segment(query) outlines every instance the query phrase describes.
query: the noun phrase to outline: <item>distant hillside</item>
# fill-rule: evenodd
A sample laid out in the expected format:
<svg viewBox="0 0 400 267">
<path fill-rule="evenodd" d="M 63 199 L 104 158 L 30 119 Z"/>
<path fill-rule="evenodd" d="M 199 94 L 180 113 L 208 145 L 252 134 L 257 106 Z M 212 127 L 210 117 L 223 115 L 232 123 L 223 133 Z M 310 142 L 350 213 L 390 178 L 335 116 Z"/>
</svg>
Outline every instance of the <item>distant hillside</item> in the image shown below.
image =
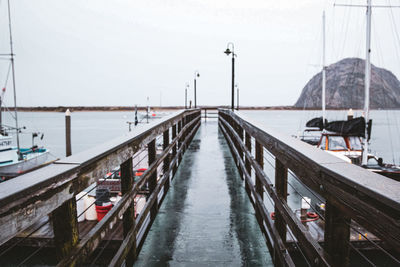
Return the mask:
<svg viewBox="0 0 400 267">
<path fill-rule="evenodd" d="M 346 58 L 327 67 L 326 75 L 327 79 L 326 88 L 326 107 L 335 109 L 340 108 L 346 108 L 360 109 L 364 107 L 364 83 L 365 61 L 358 58 Z M 376 67 L 372 64 L 371 71 L 372 75 L 370 97 L 370 107 L 374 109 L 385 108 L 400 108 L 400 82 L 393 73 L 385 69 Z M 303 89 L 301 94 L 295 105 L 298 108 L 321 108 L 322 82 L 322 71 L 313 77 L 306 85 Z"/>
</svg>

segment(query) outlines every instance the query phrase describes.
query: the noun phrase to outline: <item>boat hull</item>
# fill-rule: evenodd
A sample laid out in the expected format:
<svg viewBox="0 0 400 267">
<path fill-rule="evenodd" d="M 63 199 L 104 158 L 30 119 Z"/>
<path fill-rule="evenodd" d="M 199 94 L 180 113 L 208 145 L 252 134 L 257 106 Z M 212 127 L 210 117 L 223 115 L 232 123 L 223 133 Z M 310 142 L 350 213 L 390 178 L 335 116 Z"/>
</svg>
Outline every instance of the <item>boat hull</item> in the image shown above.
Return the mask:
<svg viewBox="0 0 400 267">
<path fill-rule="evenodd" d="M 11 162 L 0 164 L 0 175 L 4 179 L 11 178 L 22 174 L 30 171 L 39 167 L 43 165 L 48 161 L 49 155 L 49 151 L 45 150 L 44 152 L 32 152 L 25 156 L 23 160 L 18 160 L 18 158 L 12 160 Z"/>
</svg>

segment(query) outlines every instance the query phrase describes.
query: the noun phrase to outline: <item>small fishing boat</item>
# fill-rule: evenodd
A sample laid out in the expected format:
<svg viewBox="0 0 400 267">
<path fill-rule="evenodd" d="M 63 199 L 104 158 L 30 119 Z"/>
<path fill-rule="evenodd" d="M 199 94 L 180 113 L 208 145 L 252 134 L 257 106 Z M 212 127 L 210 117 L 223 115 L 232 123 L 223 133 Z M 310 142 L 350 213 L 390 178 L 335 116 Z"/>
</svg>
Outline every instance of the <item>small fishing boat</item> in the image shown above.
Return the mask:
<svg viewBox="0 0 400 267">
<path fill-rule="evenodd" d="M 34 144 L 34 139 L 40 134 L 36 133 L 32 133 L 32 146 L 28 148 L 20 148 L 20 142 L 19 135 L 24 127 L 20 128 L 18 125 L 18 116 L 16 100 L 16 94 L 14 58 L 11 24 L 10 3 L 8 0 L 8 12 L 9 32 L 10 54 L 2 54 L 2 56 L 9 60 L 9 70 L 6 79 L 6 85 L 10 74 L 11 72 L 14 97 L 14 111 L 15 127 L 6 126 L 2 122 L 2 109 L 4 94 L 6 90 L 6 86 L 3 89 L 0 98 L 0 180 L 3 181 L 21 174 L 38 168 L 47 164 L 49 153 L 49 149 L 41 148 Z M 13 147 L 13 138 L 9 133 L 15 131 L 16 137 L 17 145 Z M 43 133 L 40 137 L 43 138 Z"/>
</svg>

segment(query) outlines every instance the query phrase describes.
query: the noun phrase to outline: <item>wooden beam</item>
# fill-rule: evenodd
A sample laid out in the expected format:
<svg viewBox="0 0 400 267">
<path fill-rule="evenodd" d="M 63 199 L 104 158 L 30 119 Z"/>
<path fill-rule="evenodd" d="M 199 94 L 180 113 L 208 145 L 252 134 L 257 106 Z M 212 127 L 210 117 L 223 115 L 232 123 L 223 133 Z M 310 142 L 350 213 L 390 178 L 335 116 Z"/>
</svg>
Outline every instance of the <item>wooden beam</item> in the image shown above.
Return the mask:
<svg viewBox="0 0 400 267">
<path fill-rule="evenodd" d="M 121 191 L 122 195 L 128 194 L 132 191 L 134 182 L 133 171 L 133 165 L 132 158 L 130 158 L 120 166 L 121 174 Z M 129 231 L 135 227 L 135 214 L 134 210 L 135 208 L 135 204 L 133 200 L 132 203 L 127 209 L 123 215 L 123 225 L 124 239 L 128 236 Z M 127 255 L 126 260 L 126 266 L 132 266 L 135 261 L 137 256 L 136 251 L 136 235 L 133 235 L 133 244 L 132 248 Z"/>
<path fill-rule="evenodd" d="M 77 245 L 79 238 L 78 226 L 77 219 L 77 214 L 76 201 L 74 197 L 53 211 L 51 214 L 54 236 L 54 241 L 57 259 L 61 260 L 68 255 L 73 248 Z"/>
<path fill-rule="evenodd" d="M 327 200 L 325 208 L 325 224 L 324 243 L 326 252 L 331 255 L 334 266 L 349 266 L 350 262 L 350 249 L 349 245 L 350 241 L 350 227 L 351 219 L 345 215 L 328 200 Z"/>
<path fill-rule="evenodd" d="M 148 161 L 149 167 L 156 159 L 156 147 L 155 138 L 154 140 L 153 140 L 147 145 L 148 149 Z M 156 169 L 151 176 L 148 183 L 149 187 L 149 194 L 150 196 L 153 192 L 157 184 L 157 178 L 158 174 Z M 157 205 L 153 205 L 150 215 L 151 216 L 151 220 L 152 222 L 155 218 L 158 210 L 158 206 Z"/>
<path fill-rule="evenodd" d="M 287 177 L 288 171 L 286 167 L 276 158 L 275 163 L 275 184 L 276 192 L 280 201 L 285 202 L 287 202 Z M 287 225 L 283 218 L 281 213 L 279 209 L 275 206 L 275 225 L 283 241 L 286 242 L 286 229 Z"/>
</svg>

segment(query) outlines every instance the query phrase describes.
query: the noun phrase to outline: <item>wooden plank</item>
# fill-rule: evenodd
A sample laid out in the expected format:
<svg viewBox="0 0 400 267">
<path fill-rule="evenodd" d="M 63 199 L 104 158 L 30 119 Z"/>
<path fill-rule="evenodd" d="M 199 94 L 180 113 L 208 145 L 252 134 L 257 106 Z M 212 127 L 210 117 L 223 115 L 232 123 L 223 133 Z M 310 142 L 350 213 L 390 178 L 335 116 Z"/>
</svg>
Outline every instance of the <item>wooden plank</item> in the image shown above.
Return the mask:
<svg viewBox="0 0 400 267">
<path fill-rule="evenodd" d="M 342 215 L 344 214 L 329 201 L 327 201 L 325 208 L 325 228 L 324 241 L 325 249 L 329 255 L 330 254 L 332 258 L 333 266 L 349 266 L 350 262 L 350 245 L 349 247 L 350 239 L 350 226 L 351 220 L 349 217 Z"/>
</svg>

